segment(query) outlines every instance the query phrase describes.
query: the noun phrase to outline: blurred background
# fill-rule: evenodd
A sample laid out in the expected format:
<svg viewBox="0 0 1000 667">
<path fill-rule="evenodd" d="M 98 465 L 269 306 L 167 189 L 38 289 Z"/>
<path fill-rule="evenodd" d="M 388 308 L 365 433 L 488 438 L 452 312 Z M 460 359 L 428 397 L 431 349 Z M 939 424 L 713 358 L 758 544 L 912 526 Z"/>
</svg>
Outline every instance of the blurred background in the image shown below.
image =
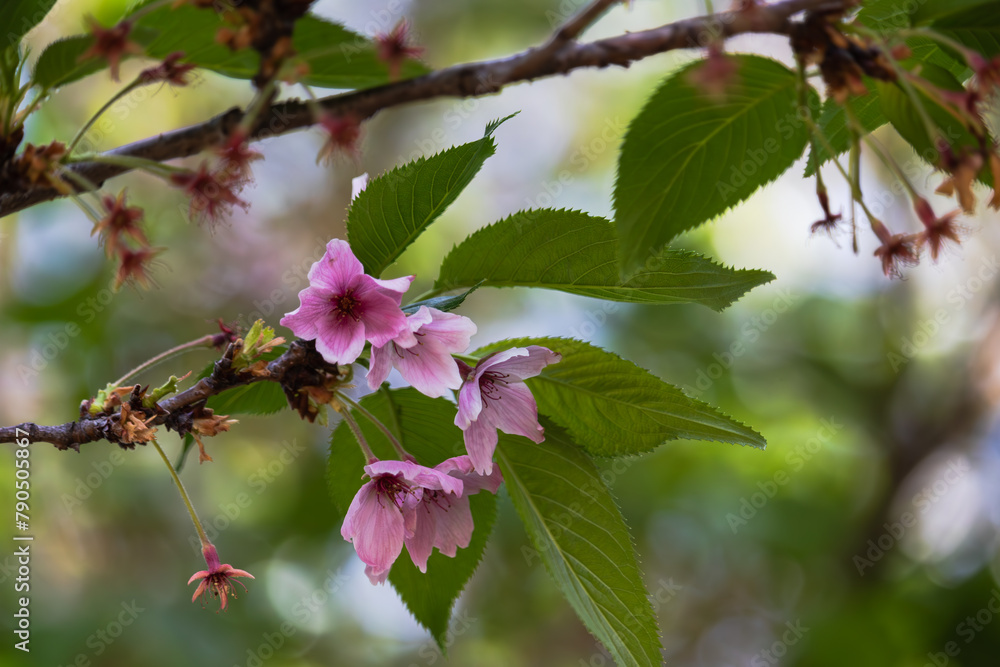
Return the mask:
<svg viewBox="0 0 1000 667">
<path fill-rule="evenodd" d="M 629 523 L 661 624 L 665 661 L 672 665 L 995 665 L 1000 646 L 1000 484 L 1000 334 L 996 214 L 968 218 L 963 247 L 892 282 L 883 277 L 867 235 L 854 256 L 848 238 L 810 237 L 809 225 L 822 216 L 800 161 L 785 177 L 677 245 L 709 253 L 728 265 L 769 269 L 778 277 L 720 315 L 700 306 L 638 307 L 547 292 L 480 290 L 462 308 L 480 326 L 474 345 L 525 334 L 590 338 L 761 431 L 770 442 L 766 451 L 702 442 L 668 443 L 649 456 L 615 465 L 613 490 Z M 445 659 L 388 587 L 370 586 L 328 498 L 323 475 L 330 431 L 285 412 L 273 417 L 243 417 L 232 432 L 207 442 L 214 464 L 187 464 L 182 476 L 224 561 L 255 574 L 249 590 L 223 614 L 191 604 L 186 579 L 203 565 L 190 522 L 153 449 L 126 452 L 101 442 L 63 453 L 45 444 L 32 447 L 32 653 L 16 652 L 10 633 L 0 646 L 2 664 L 75 665 L 533 665 L 585 667 L 612 664 L 550 582 L 540 562 L 521 555 L 528 540 L 504 491 L 498 521 L 481 566 L 459 602 Z M 498 152 L 454 205 L 392 268 L 393 275 L 417 274 L 416 294 L 432 283 L 442 255 L 469 232 L 525 207 L 568 207 L 610 217 L 617 148 L 628 123 L 660 80 L 698 54 L 677 52 L 648 59 L 627 70 L 589 71 L 517 86 L 485 99 L 437 101 L 386 111 L 365 126 L 362 158 L 317 167 L 320 132 L 304 131 L 257 144 L 267 158 L 255 165 L 256 184 L 243 192 L 253 206 L 213 232 L 186 223 L 186 200 L 148 177 L 132 174 L 109 183 L 145 208 L 151 241 L 167 248 L 152 291 L 110 291 L 113 275 L 84 215 L 68 202 L 48 203 L 0 221 L 0 424 L 74 420 L 80 401 L 155 353 L 216 330 L 213 320 L 271 323 L 295 306 L 308 269 L 331 237 L 342 237 L 352 178 L 480 137 L 488 120 L 522 111 L 497 132 Z M 405 15 L 431 67 L 506 55 L 536 44 L 581 4 L 578 0 L 319 1 L 314 11 L 367 35 L 388 30 Z M 206 74 L 188 89 L 141 89 L 111 111 L 89 136 L 100 149 L 199 121 L 250 99 L 250 85 Z M 117 88 L 104 73 L 67 87 L 34 118 L 29 141 L 66 140 Z M 586 34 L 593 39 L 704 13 L 700 3 L 636 0 L 630 10 L 618 6 Z M 85 13 L 112 21 L 123 2 L 63 0 L 30 37 L 36 53 L 57 37 L 81 32 Z M 894 230 L 917 230 L 909 201 L 892 193 L 892 176 L 868 159 L 864 187 Z M 141 377 L 157 386 L 171 373 L 198 372 L 215 354 L 197 350 Z M 754 36 L 731 40 L 728 48 L 790 59 L 782 39 Z M 0 598 L 13 610 L 13 546 L 0 551 Z M 915 156 L 890 130 L 876 134 L 904 164 Z M 832 171 L 827 178 L 835 211 L 848 203 L 848 193 Z M 13 473 L 0 475 L 0 498 L 13 507 Z M 917 186 L 931 193 L 939 180 L 924 170 Z M 162 440 L 172 457 L 181 445 L 172 433 Z M 3 448 L 4 470 L 13 471 L 13 448 Z M 124 81 L 144 66 L 126 63 Z M 941 213 L 953 203 L 929 196 Z"/>
</svg>

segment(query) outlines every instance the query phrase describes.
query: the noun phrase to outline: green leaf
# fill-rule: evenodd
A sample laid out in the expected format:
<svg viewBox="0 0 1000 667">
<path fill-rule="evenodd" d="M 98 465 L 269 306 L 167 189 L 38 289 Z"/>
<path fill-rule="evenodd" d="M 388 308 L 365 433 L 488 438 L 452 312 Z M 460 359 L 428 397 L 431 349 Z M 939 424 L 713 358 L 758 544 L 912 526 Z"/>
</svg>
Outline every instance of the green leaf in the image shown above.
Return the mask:
<svg viewBox="0 0 1000 667">
<path fill-rule="evenodd" d="M 643 263 L 679 234 L 721 214 L 788 169 L 801 154 L 809 137 L 807 127 L 797 116 L 797 74 L 777 61 L 757 56 L 728 56 L 738 68 L 736 81 L 729 87 L 723 102 L 710 97 L 689 81 L 691 74 L 703 61 L 685 67 L 660 86 L 628 128 L 620 156 L 614 195 L 617 228 L 619 232 L 621 273 L 626 276 L 643 267 Z M 819 108 L 818 96 L 809 88 L 810 107 Z"/>
<path fill-rule="evenodd" d="M 48 14 L 56 0 L 3 0 L 0 4 L 0 24 L 6 44 L 16 45 L 21 39 L 26 34 Z"/>
<path fill-rule="evenodd" d="M 259 381 L 251 384 L 235 387 L 210 398 L 207 403 L 207 407 L 222 415 L 243 414 L 266 415 L 278 412 L 288 407 L 285 395 L 281 387 L 278 383 L 267 381 Z"/>
<path fill-rule="evenodd" d="M 539 410 L 568 431 L 573 439 L 594 456 L 628 456 L 650 451 L 666 441 L 675 439 L 712 440 L 763 448 L 767 443 L 761 435 L 710 406 L 687 396 L 676 387 L 666 383 L 631 362 L 585 342 L 561 338 L 524 338 L 498 342 L 476 351 L 476 357 L 515 346 L 540 345 L 562 354 L 562 361 L 545 368 L 541 375 L 526 381 L 537 401 Z"/>
<path fill-rule="evenodd" d="M 996 4 L 996 0 L 924 0 L 915 3 L 904 0 L 893 0 L 900 4 L 907 4 L 915 8 L 910 16 L 913 25 L 926 24 L 950 17 L 957 14 L 973 14 L 986 15 Z"/>
<path fill-rule="evenodd" d="M 592 461 L 554 424 L 545 422 L 546 440 L 538 445 L 522 437 L 502 435 L 496 452 L 509 494 L 533 544 L 533 550 L 522 550 L 530 564 L 538 557 L 585 625 L 605 646 L 619 665 L 662 665 L 663 661 L 656 619 L 644 586 L 627 526 Z"/>
<path fill-rule="evenodd" d="M 421 306 L 425 306 L 439 310 L 443 312 L 448 312 L 457 309 L 471 293 L 480 287 L 483 281 L 480 281 L 459 295 L 434 297 L 415 302 L 402 306 L 403 312 L 407 314 L 415 313 Z"/>
<path fill-rule="evenodd" d="M 626 281 L 621 280 L 617 266 L 618 244 L 613 224 L 605 219 L 570 210 L 543 209 L 520 212 L 476 232 L 453 249 L 445 259 L 435 286 L 439 289 L 452 289 L 482 282 L 489 287 L 538 287 L 615 301 L 653 304 L 700 303 L 720 311 L 752 288 L 775 279 L 771 273 L 757 270 L 736 270 L 720 266 L 695 253 L 669 249 L 656 255 L 636 274 Z"/>
<path fill-rule="evenodd" d="M 903 88 L 895 83 L 878 82 L 879 95 L 883 112 L 902 137 L 912 146 L 919 156 L 933 166 L 937 162 L 938 152 L 930 138 L 916 106 Z M 939 128 L 943 137 L 948 140 L 956 154 L 962 154 L 962 147 L 978 147 L 978 142 L 955 117 L 925 94 L 918 92 L 918 97 L 921 101 L 933 124 Z M 946 90 L 963 91 L 962 84 L 947 70 L 932 64 L 924 63 L 920 65 L 920 75 L 935 85 Z M 984 169 L 979 178 L 987 178 L 988 169 Z"/>
<path fill-rule="evenodd" d="M 850 146 L 850 135 L 845 108 L 829 97 L 824 103 L 817 122 L 837 156 L 848 150 Z M 852 111 L 865 130 L 869 133 L 889 122 L 882 111 L 878 93 L 874 91 L 865 95 L 851 98 L 848 102 Z M 813 175 L 818 167 L 832 159 L 829 152 L 820 142 L 815 142 L 810 153 L 804 176 L 809 177 Z"/>
<path fill-rule="evenodd" d="M 513 116 L 508 116 L 489 125 L 482 139 L 448 149 L 428 158 L 422 158 L 394 169 L 370 181 L 367 186 L 353 201 L 348 213 L 347 230 L 352 250 L 370 275 L 377 277 L 454 201 L 495 151 L 495 144 L 491 136 L 499 124 Z"/>
<path fill-rule="evenodd" d="M 934 21 L 931 27 L 967 47 L 978 52 L 986 58 L 992 58 L 1000 53 L 1000 4 L 995 1 L 964 11 L 949 14 Z"/>
<path fill-rule="evenodd" d="M 496 498 L 485 491 L 469 497 L 475 528 L 469 547 L 459 550 L 455 558 L 449 558 L 436 551 L 429 559 L 426 574 L 419 573 L 404 550 L 392 568 L 388 579 L 417 621 L 430 631 L 440 647 L 444 650 L 450 615 L 455 601 L 480 562 L 496 515 Z M 396 433 L 404 448 L 416 457 L 420 465 L 435 466 L 445 459 L 465 453 L 463 434 L 454 424 L 455 406 L 446 400 L 429 398 L 410 388 L 398 390 L 381 390 L 364 398 L 361 404 Z M 335 506 L 343 516 L 363 482 L 362 478 L 365 461 L 349 428 L 342 422 L 332 435 L 328 473 L 329 490 Z M 365 438 L 376 455 L 384 459 L 398 459 L 398 455 L 383 434 L 365 418 L 355 413 Z"/>
</svg>

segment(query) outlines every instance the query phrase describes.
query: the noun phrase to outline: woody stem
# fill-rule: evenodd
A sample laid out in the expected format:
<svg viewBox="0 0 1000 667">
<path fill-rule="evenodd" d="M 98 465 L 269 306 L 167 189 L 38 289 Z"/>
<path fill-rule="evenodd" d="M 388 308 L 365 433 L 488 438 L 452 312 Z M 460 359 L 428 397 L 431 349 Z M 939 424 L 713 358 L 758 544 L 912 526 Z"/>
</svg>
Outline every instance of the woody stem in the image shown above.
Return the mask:
<svg viewBox="0 0 1000 667">
<path fill-rule="evenodd" d="M 184 502 L 201 541 L 203 548 L 212 545 L 207 536 L 184 486 L 171 463 L 155 438 L 150 440 L 158 452 L 161 458 L 168 469 L 175 484 Z"/>
</svg>

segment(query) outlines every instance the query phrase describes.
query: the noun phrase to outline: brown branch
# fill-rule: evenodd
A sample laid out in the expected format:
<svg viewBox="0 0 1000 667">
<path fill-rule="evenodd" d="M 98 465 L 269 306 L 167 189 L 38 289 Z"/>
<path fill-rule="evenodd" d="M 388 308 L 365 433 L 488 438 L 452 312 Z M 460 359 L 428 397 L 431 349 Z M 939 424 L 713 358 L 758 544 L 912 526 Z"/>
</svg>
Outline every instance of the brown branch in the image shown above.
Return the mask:
<svg viewBox="0 0 1000 667">
<path fill-rule="evenodd" d="M 416 78 L 322 99 L 319 104 L 333 115 L 352 114 L 364 120 L 383 110 L 413 102 L 437 98 L 482 96 L 500 91 L 509 84 L 562 74 L 581 68 L 602 68 L 614 65 L 625 67 L 648 56 L 673 50 L 705 46 L 709 41 L 747 33 L 771 33 L 789 35 L 793 29 L 792 16 L 804 11 L 837 12 L 854 4 L 854 0 L 784 0 L 774 4 L 752 6 L 748 9 L 683 20 L 652 29 L 581 44 L 573 40 L 607 3 L 596 2 L 572 19 L 545 44 L 507 58 L 453 66 Z M 233 109 L 207 121 L 113 149 L 104 155 L 143 158 L 160 162 L 190 156 L 221 143 L 242 117 L 240 109 Z M 290 101 L 272 105 L 264 114 L 254 138 L 278 135 L 312 125 L 315 121 L 309 108 L 304 102 Z M 53 188 L 34 187 L 26 190 L 0 194 L 0 217 L 64 196 Z M 130 168 L 103 163 L 81 162 L 69 167 L 91 182 L 100 185 L 107 179 L 128 172 Z"/>
<path fill-rule="evenodd" d="M 209 398 L 233 387 L 264 381 L 278 382 L 289 396 L 295 396 L 302 387 L 323 386 L 330 375 L 337 375 L 337 368 L 324 361 L 311 341 L 293 341 L 285 354 L 267 364 L 267 375 L 234 371 L 230 364 L 235 349 L 231 347 L 216 365 L 212 373 L 186 390 L 159 402 L 156 409 L 150 409 L 150 426 L 166 425 L 168 429 L 183 431 L 186 418 Z M 0 428 L 0 443 L 12 443 L 26 436 L 31 444 L 46 442 L 54 444 L 58 450 L 78 449 L 80 444 L 104 440 L 119 442 L 119 412 L 111 415 L 86 418 L 54 426 L 45 426 L 29 423 Z"/>
</svg>

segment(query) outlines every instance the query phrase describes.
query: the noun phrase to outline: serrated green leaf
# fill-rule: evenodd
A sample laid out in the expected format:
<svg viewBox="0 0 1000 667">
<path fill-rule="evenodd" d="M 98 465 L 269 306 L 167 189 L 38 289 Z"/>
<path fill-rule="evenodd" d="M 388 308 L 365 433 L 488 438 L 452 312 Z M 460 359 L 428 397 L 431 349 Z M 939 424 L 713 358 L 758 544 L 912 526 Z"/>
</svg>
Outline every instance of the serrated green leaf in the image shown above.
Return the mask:
<svg viewBox="0 0 1000 667">
<path fill-rule="evenodd" d="M 440 647 L 444 651 L 450 615 L 455 601 L 480 562 L 496 515 L 496 498 L 485 491 L 469 497 L 475 527 L 469 547 L 459 550 L 455 558 L 449 558 L 436 551 L 428 560 L 427 574 L 420 573 L 404 551 L 393 566 L 388 579 L 418 622 L 430 631 Z M 410 388 L 398 390 L 381 390 L 364 398 L 361 404 L 395 432 L 402 444 L 424 466 L 434 466 L 448 458 L 465 453 L 463 434 L 454 424 L 455 406 L 446 400 L 429 398 Z M 328 474 L 329 489 L 335 506 L 343 516 L 362 483 L 364 459 L 352 434 L 346 424 L 341 423 L 332 434 Z M 365 418 L 355 414 L 365 438 L 376 455 L 384 459 L 398 459 L 397 455 L 384 435 Z"/>
<path fill-rule="evenodd" d="M 454 201 L 495 151 L 492 133 L 509 116 L 489 125 L 482 139 L 448 149 L 428 158 L 423 158 L 395 168 L 370 181 L 365 189 L 354 199 L 348 212 L 347 231 L 352 250 L 370 275 L 377 277 Z"/>
<path fill-rule="evenodd" d="M 562 360 L 545 368 L 540 375 L 526 381 L 538 404 L 538 410 L 569 431 L 571 437 L 593 455 L 611 457 L 634 455 L 650 451 L 666 441 L 680 439 L 718 441 L 764 448 L 767 443 L 760 434 L 708 405 L 687 396 L 678 388 L 663 381 L 631 362 L 588 343 L 566 338 L 522 338 L 497 342 L 476 351 L 474 356 L 482 356 L 500 350 L 531 345 L 543 346 L 561 354 Z"/>
<path fill-rule="evenodd" d="M 907 94 L 898 84 L 878 82 L 882 111 L 897 131 L 925 161 L 932 165 L 937 162 L 938 152 L 930 138 L 918 110 Z M 931 120 L 941 131 L 941 136 L 947 140 L 956 154 L 962 154 L 962 147 L 978 148 L 978 141 L 955 117 L 925 94 L 918 92 L 918 96 Z M 955 91 L 963 91 L 962 85 L 947 69 L 923 62 L 920 66 L 920 75 L 939 88 Z M 980 179 L 990 183 L 989 168 L 984 168 L 980 174 Z"/>
<path fill-rule="evenodd" d="M 532 542 L 533 551 L 524 553 L 530 563 L 538 557 L 590 632 L 603 643 L 619 665 L 661 665 L 663 661 L 656 619 L 644 586 L 629 532 L 619 511 L 593 463 L 569 438 L 565 432 L 543 418 L 547 439 L 538 445 L 522 437 L 502 435 L 497 450 L 497 460 L 503 473 L 508 492 Z"/>
<path fill-rule="evenodd" d="M 620 249 L 621 274 L 628 277 L 676 236 L 719 215 L 786 171 L 802 153 L 809 135 L 806 126 L 797 116 L 796 73 L 774 60 L 757 56 L 728 56 L 737 67 L 737 78 L 727 89 L 724 101 L 711 98 L 689 80 L 700 61 L 682 69 L 660 86 L 628 128 L 620 155 L 614 197 Z M 818 95 L 810 88 L 808 95 L 812 108 L 819 108 Z"/>
<path fill-rule="evenodd" d="M 15 45 L 19 43 L 22 37 L 26 34 L 48 14 L 56 0 L 3 0 L 0 4 L 0 29 L 3 35 L 4 43 L 10 45 Z"/>
<path fill-rule="evenodd" d="M 909 0 L 866 0 L 856 15 L 856 20 L 871 29 L 883 34 L 910 27 L 911 23 Z"/>
<path fill-rule="evenodd" d="M 225 415 L 247 414 L 260 415 L 274 414 L 288 407 L 288 403 L 282 388 L 278 383 L 267 381 L 259 381 L 254 383 L 237 387 L 230 389 L 210 398 L 206 406 L 214 410 L 216 414 Z"/>
<path fill-rule="evenodd" d="M 931 26 L 934 30 L 940 32 L 967 47 L 978 52 L 986 58 L 992 58 L 1000 53 L 1000 3 L 994 1 L 969 9 L 948 14 L 934 21 Z"/>
<path fill-rule="evenodd" d="M 827 140 L 838 156 L 850 148 L 850 135 L 845 108 L 829 97 L 824 103 L 817 121 Z M 865 95 L 851 98 L 848 103 L 855 116 L 867 132 L 871 132 L 889 122 L 882 110 L 877 91 L 872 91 Z M 829 151 L 819 142 L 815 142 L 809 156 L 804 176 L 809 177 L 814 174 L 818 165 L 826 164 L 831 158 Z"/>
<path fill-rule="evenodd" d="M 445 259 L 435 286 L 439 289 L 453 289 L 480 282 L 489 287 L 537 287 L 615 301 L 652 304 L 700 303 L 720 311 L 754 287 L 774 279 L 770 272 L 755 270 L 735 270 L 718 265 L 692 252 L 668 249 L 652 257 L 641 270 L 626 281 L 621 280 L 617 266 L 618 244 L 613 223 L 578 211 L 543 209 L 520 212 L 476 232 L 454 248 Z"/>
<path fill-rule="evenodd" d="M 483 281 L 480 281 L 459 295 L 434 297 L 411 303 L 402 307 L 403 312 L 407 314 L 415 313 L 420 307 L 425 306 L 439 310 L 443 312 L 448 312 L 457 309 L 471 293 L 480 287 Z"/>
</svg>

